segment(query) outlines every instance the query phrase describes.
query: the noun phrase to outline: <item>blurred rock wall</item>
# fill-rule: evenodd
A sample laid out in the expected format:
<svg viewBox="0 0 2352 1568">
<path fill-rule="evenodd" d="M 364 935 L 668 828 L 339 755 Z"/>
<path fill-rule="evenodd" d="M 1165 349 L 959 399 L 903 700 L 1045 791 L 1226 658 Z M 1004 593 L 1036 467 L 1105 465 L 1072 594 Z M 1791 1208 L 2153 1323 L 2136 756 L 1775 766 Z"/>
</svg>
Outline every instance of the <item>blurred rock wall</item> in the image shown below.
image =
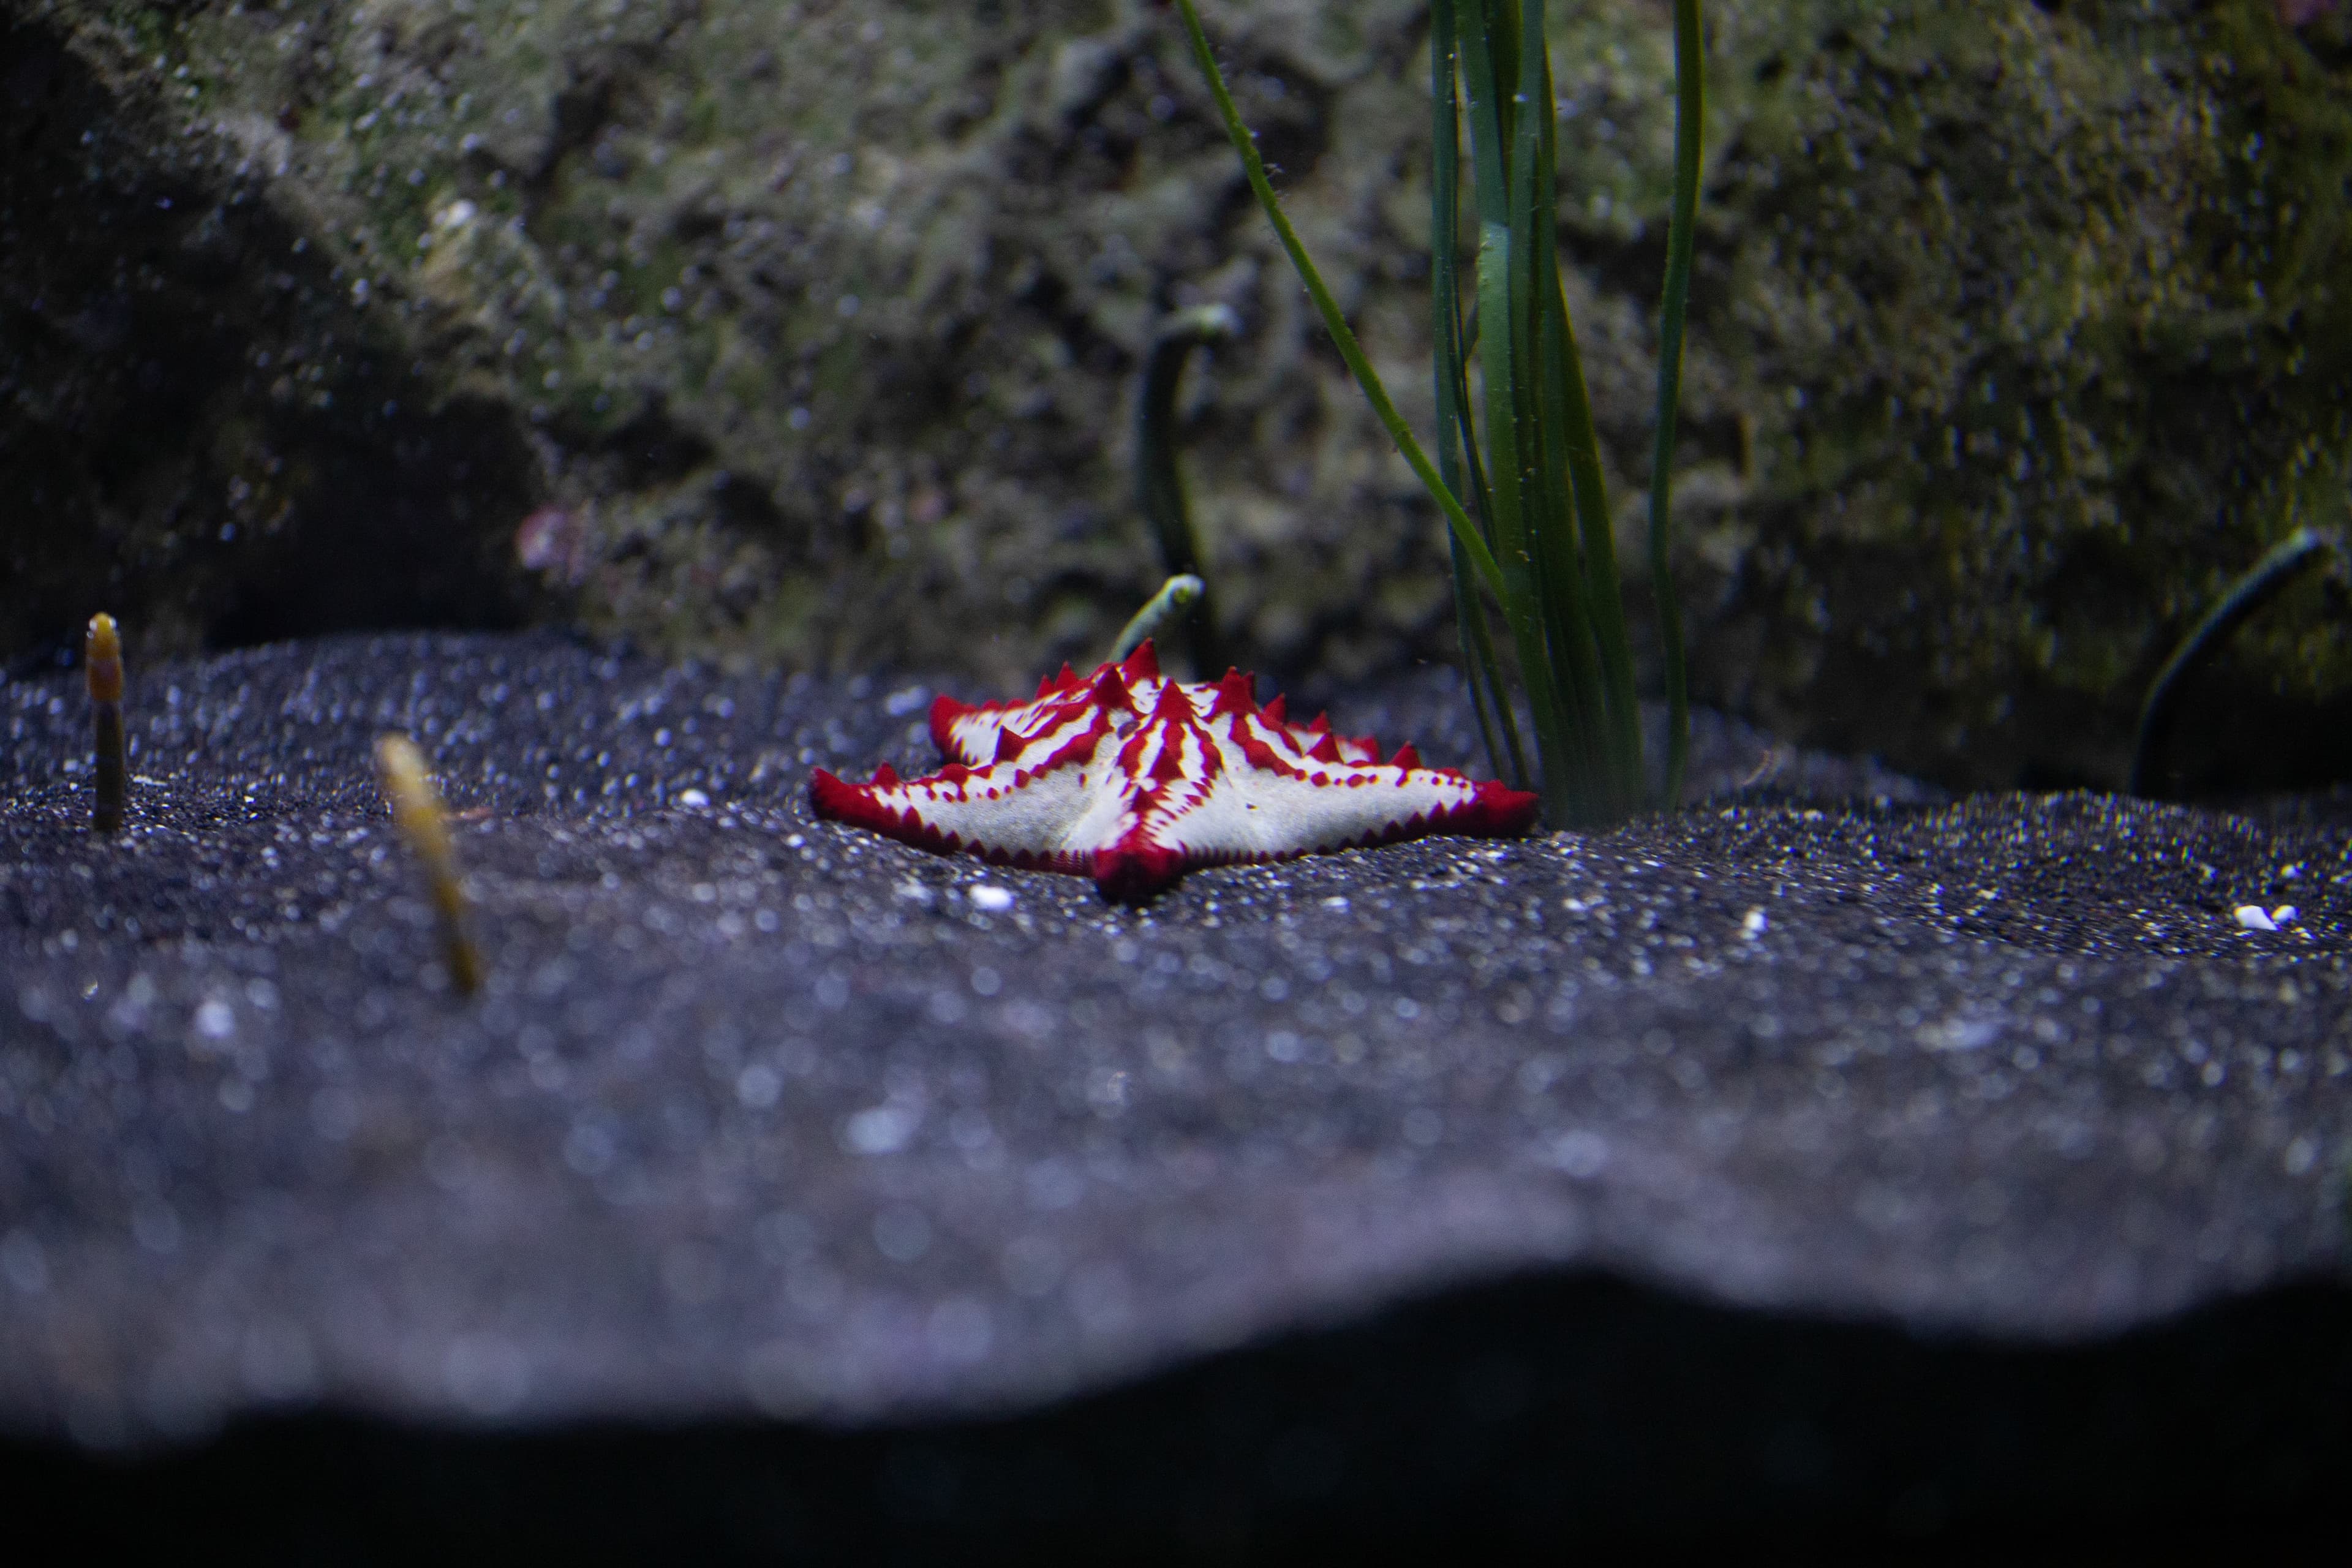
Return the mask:
<svg viewBox="0 0 2352 1568">
<path fill-rule="evenodd" d="M 357 626 L 569 619 L 670 648 L 777 664 L 911 663 L 1002 685 L 1101 651 L 1160 574 L 1129 497 L 1132 384 L 1154 320 L 1176 305 L 1223 300 L 1246 323 L 1188 385 L 1188 479 L 1229 633 L 1255 664 L 1345 678 L 1454 647 L 1440 525 L 1355 394 L 1250 199 L 1168 8 L 1120 0 L 852 4 L 723 0 L 283 0 L 279 5 L 0 0 L 0 650 L 41 658 L 103 604 L 127 618 L 138 655 Z M 2342 523 L 2352 460 L 2352 24 L 2340 9 L 2291 27 L 2272 1 L 1715 0 L 1708 166 L 1684 426 L 1681 560 L 1700 695 L 1802 737 L 1962 784 L 2117 780 L 2145 682 L 2211 595 L 2299 521 Z M 1302 230 L 1410 418 L 1428 428 L 1424 9 L 1390 0 L 1269 0 L 1205 12 Z M 1629 545 L 1640 531 L 1672 120 L 1666 5 L 1555 4 L 1569 282 Z M 2352 685 L 2352 622 L 2340 584 L 2314 583 L 2267 615 L 2215 677 L 2193 759 L 2335 766 L 2317 721 Z"/>
</svg>

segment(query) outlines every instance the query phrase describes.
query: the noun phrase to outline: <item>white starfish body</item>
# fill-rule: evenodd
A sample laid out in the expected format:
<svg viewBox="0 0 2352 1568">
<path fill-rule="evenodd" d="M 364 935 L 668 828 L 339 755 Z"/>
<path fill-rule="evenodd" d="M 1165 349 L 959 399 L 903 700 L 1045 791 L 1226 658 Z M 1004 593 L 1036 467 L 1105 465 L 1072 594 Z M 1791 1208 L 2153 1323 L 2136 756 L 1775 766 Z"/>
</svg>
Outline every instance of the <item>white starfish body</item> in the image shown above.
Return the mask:
<svg viewBox="0 0 2352 1568">
<path fill-rule="evenodd" d="M 1334 736 L 1322 717 L 1305 726 L 1288 722 L 1282 698 L 1259 707 L 1249 677 L 1234 670 L 1220 682 L 1183 683 L 1162 678 L 1149 641 L 1121 665 L 1104 664 L 1088 681 L 1065 668 L 1027 702 L 968 705 L 941 695 L 931 710 L 932 736 L 950 761 L 931 777 L 904 782 L 885 765 L 868 785 L 852 785 L 820 769 L 811 782 L 815 813 L 940 852 L 967 851 L 996 863 L 1093 876 L 1107 898 L 1140 901 L 1197 866 L 1266 861 L 1443 832 L 1496 836 L 1519 833 L 1534 819 L 1537 796 L 1422 764 L 1410 744 L 1383 763 L 1371 739 Z"/>
</svg>

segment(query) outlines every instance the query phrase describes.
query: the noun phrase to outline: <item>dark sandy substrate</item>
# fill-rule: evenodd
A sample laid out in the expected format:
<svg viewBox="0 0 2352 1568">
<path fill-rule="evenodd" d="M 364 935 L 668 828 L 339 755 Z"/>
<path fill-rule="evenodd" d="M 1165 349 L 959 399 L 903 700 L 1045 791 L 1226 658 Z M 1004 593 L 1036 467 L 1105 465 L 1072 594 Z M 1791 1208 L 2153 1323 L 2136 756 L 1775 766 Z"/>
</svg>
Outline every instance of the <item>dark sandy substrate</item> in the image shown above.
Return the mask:
<svg viewBox="0 0 2352 1568">
<path fill-rule="evenodd" d="M 0 686 L 0 1416 L 10 1490 L 127 1530 L 233 1531 L 264 1550 L 488 1542 L 756 1552 L 801 1542 L 1019 1553 L 1058 1532 L 1161 1556 L 1443 1541 L 1532 1544 L 1580 1531 L 1640 1535 L 2281 1529 L 2333 1507 L 2352 1455 L 2352 1292 L 2346 1291 L 2345 1173 L 2352 1150 L 2352 834 L 2329 806 L 2238 816 L 2075 795 L 1939 801 L 1904 781 L 1703 722 L 1697 809 L 1606 834 L 1499 844 L 1449 840 L 1194 876 L 1144 911 L 1105 907 L 1087 882 L 930 857 L 806 818 L 808 769 L 929 768 L 921 683 L 758 679 L 672 670 L 543 637 L 326 642 L 132 674 L 134 826 L 113 843 L 83 832 L 84 708 L 66 677 Z M 490 980 L 470 1005 L 448 994 L 412 864 L 388 832 L 366 760 L 385 728 L 423 742 L 460 812 Z M 1441 762 L 1470 760 L 1454 689 L 1435 671 L 1334 713 Z M 2242 904 L 2297 907 L 2274 932 L 2242 929 Z"/>
</svg>

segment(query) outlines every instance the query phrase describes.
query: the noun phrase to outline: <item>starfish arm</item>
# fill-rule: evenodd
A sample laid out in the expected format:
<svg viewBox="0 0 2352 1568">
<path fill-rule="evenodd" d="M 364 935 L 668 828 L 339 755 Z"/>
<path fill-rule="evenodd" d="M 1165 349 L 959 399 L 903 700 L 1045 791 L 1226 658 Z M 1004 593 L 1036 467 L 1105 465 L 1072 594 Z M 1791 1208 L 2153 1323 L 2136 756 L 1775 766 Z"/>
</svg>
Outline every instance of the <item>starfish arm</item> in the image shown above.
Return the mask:
<svg viewBox="0 0 2352 1568">
<path fill-rule="evenodd" d="M 816 816 L 873 831 L 914 847 L 945 854 L 964 850 L 997 863 L 1076 873 L 1090 869 L 1090 847 L 1073 847 L 1070 834 L 1092 803 L 1081 768 L 1059 769 L 1032 776 L 1008 763 L 981 770 L 949 769 L 928 779 L 856 785 L 818 769 L 812 777 L 811 804 Z"/>
<path fill-rule="evenodd" d="M 1066 700 L 1044 696 L 1029 702 L 966 704 L 942 694 L 934 700 L 930 715 L 930 735 L 945 760 L 971 767 L 984 767 L 995 762 L 1003 736 L 1024 734 L 1050 721 L 1050 715 L 1067 704 Z"/>
<path fill-rule="evenodd" d="M 942 696 L 933 706 L 932 735 L 947 761 L 972 768 L 984 768 L 1003 761 L 1017 761 L 1033 772 L 1057 765 L 1091 748 L 1093 739 L 1108 728 L 1082 686 L 1076 694 L 1061 693 L 1021 704 L 964 705 Z"/>
<path fill-rule="evenodd" d="M 1537 796 L 1471 781 L 1457 772 L 1374 764 L 1350 768 L 1322 768 L 1289 778 L 1263 768 L 1219 778 L 1198 803 L 1156 826 L 1155 839 L 1179 850 L 1192 863 L 1231 863 L 1282 858 L 1298 854 L 1394 842 L 1435 832 L 1504 837 L 1523 831 L 1534 818 Z"/>
<path fill-rule="evenodd" d="M 941 778 L 918 778 L 899 785 L 856 785 L 819 768 L 809 780 L 809 805 L 821 817 L 940 853 L 968 852 L 996 863 L 1063 872 L 1085 872 L 1087 858 L 1063 847 L 1063 828 L 1078 808 L 1075 781 L 1055 778 L 1025 787 L 1003 787 L 996 795 L 972 786 L 995 768 L 971 773 L 961 783 L 947 783 Z"/>
<path fill-rule="evenodd" d="M 958 740 L 958 731 L 994 705 L 976 705 L 965 703 L 941 692 L 934 700 L 929 710 L 929 722 L 931 738 L 943 756 L 971 766 L 972 762 Z"/>
<path fill-rule="evenodd" d="M 1108 902 L 1143 904 L 1174 884 L 1189 867 L 1182 851 L 1150 842 L 1139 831 L 1117 844 L 1098 851 L 1091 858 L 1090 866 L 1098 890 Z"/>
</svg>

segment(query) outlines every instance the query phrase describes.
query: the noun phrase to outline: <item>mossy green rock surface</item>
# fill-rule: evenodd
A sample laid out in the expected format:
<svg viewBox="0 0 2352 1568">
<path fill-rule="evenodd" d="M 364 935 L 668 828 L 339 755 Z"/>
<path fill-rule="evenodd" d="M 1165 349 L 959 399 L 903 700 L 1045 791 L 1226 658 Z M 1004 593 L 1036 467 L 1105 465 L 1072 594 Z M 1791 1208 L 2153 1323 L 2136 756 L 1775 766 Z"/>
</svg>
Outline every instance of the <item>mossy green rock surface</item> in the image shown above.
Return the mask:
<svg viewBox="0 0 2352 1568">
<path fill-rule="evenodd" d="M 764 5 L 464 0 L 154 5 L 16 0 L 0 8 L 5 424 L 0 459 L 18 516 L 0 544 L 0 647 L 58 647 L 95 607 L 124 616 L 140 653 L 350 625 L 571 616 L 678 649 L 769 662 L 956 667 L 993 686 L 1101 650 L 1160 574 L 1128 489 L 1131 383 L 1155 320 L 1174 305 L 1225 300 L 1247 330 L 1197 373 L 1187 402 L 1192 497 L 1227 630 L 1252 663 L 1351 675 L 1453 646 L 1440 528 L 1338 364 L 1246 192 L 1170 14 L 1149 4 Z M 2340 11 L 2292 29 L 2266 0 L 2202 5 L 1722 0 L 1709 7 L 1714 99 L 1685 416 L 1682 566 L 1700 691 L 1782 729 L 1961 784 L 2120 776 L 2136 705 L 2168 647 L 2231 576 L 2297 522 L 2342 522 L 2352 401 L 2352 22 Z M 1426 429 L 1426 50 L 1422 6 L 1295 3 L 1210 6 L 1207 19 L 1295 215 L 1408 413 Z M 1556 6 L 1570 283 L 1625 530 L 1638 530 L 1671 126 L 1664 5 Z M 2270 611 L 2219 677 L 2236 711 L 2294 715 L 2352 689 L 2352 620 L 2324 584 Z"/>
</svg>

